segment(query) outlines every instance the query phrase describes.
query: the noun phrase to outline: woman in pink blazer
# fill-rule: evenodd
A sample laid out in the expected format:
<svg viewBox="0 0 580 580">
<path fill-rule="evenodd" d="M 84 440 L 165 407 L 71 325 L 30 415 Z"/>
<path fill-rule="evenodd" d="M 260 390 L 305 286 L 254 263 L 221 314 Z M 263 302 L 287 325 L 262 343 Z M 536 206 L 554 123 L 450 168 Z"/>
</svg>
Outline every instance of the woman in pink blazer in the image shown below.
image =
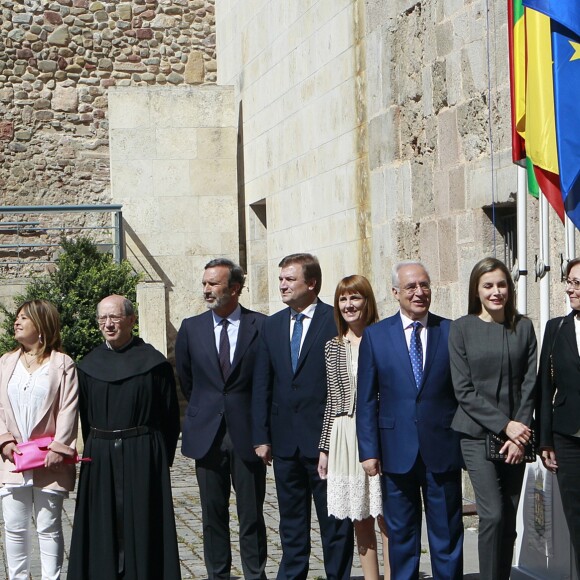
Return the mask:
<svg viewBox="0 0 580 580">
<path fill-rule="evenodd" d="M 17 312 L 14 325 L 15 337 L 21 347 L 0 357 L 0 445 L 2 464 L 0 475 L 0 494 L 5 525 L 6 553 L 10 580 L 29 579 L 30 549 L 30 520 L 33 513 L 40 546 L 42 579 L 60 579 L 64 548 L 61 520 L 63 500 L 74 487 L 75 477 L 75 465 L 64 462 L 65 457 L 73 458 L 76 452 L 78 388 L 76 370 L 72 359 L 61 352 L 60 322 L 58 313 L 54 305 L 44 300 L 31 300 L 21 305 Z M 14 454 L 18 454 L 17 444 L 47 436 L 54 437 L 43 467 L 14 474 Z"/>
</svg>

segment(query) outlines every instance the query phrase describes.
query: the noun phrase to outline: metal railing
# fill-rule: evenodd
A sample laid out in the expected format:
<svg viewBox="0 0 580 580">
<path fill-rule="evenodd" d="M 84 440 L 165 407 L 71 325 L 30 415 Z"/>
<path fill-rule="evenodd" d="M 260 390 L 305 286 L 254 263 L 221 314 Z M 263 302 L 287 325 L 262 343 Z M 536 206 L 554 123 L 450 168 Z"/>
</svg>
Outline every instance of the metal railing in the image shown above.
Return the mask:
<svg viewBox="0 0 580 580">
<path fill-rule="evenodd" d="M 0 206 L 0 254 L 9 254 L 9 259 L 5 260 L 0 256 L 0 265 L 15 265 L 51 263 L 51 248 L 56 248 L 60 246 L 60 238 L 64 235 L 72 235 L 76 232 L 110 232 L 111 242 L 105 241 L 106 237 L 100 236 L 101 240 L 95 240 L 97 246 L 104 251 L 111 251 L 116 262 L 120 262 L 124 257 L 123 247 L 122 204 L 102 204 L 96 205 L 25 206 Z M 96 213 L 111 214 L 111 221 L 110 225 L 105 224 L 83 225 L 67 223 L 61 220 L 61 224 L 51 223 L 45 225 L 42 220 L 42 215 L 65 214 L 80 214 L 78 213 L 91 214 Z M 24 259 L 21 255 L 25 252 L 44 251 L 47 259 Z M 9 215 L 24 216 L 35 215 L 34 222 L 23 219 L 8 221 L 3 221 L 4 216 Z M 14 241 L 4 243 L 8 237 L 14 236 Z M 40 238 L 45 241 L 38 240 L 29 241 L 33 237 Z M 16 257 L 10 259 L 11 253 Z"/>
</svg>

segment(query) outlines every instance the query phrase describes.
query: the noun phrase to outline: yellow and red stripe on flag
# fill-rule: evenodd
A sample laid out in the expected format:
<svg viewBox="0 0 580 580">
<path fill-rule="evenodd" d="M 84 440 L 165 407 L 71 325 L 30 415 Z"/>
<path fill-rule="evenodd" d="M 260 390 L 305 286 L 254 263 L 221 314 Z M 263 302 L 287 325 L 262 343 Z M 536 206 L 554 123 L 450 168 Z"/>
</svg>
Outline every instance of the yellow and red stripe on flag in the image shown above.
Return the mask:
<svg viewBox="0 0 580 580">
<path fill-rule="evenodd" d="M 540 188 L 562 221 L 564 217 L 564 207 L 560 189 L 556 135 L 554 104 L 551 36 L 550 19 L 542 13 L 525 8 L 527 66 L 526 71 L 525 137 L 526 154 L 531 159 Z"/>
</svg>

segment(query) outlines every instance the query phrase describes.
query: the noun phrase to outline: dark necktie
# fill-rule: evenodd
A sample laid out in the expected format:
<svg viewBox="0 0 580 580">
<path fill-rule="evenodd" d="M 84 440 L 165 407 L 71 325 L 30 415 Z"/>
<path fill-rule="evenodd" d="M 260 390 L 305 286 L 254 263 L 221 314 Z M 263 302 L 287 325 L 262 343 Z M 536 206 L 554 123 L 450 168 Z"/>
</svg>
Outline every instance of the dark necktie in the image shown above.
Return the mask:
<svg viewBox="0 0 580 580">
<path fill-rule="evenodd" d="M 221 324 L 222 326 L 219 343 L 219 354 L 218 352 L 220 366 L 224 380 L 227 380 L 229 375 L 231 366 L 230 359 L 230 343 L 227 328 L 229 324 L 228 319 L 222 319 Z"/>
<path fill-rule="evenodd" d="M 422 344 L 420 336 L 420 330 L 422 326 L 420 322 L 416 321 L 412 324 L 413 328 L 411 336 L 409 351 L 410 358 L 417 388 L 420 387 L 423 375 L 423 353 Z"/>
<path fill-rule="evenodd" d="M 294 327 L 291 339 L 291 352 L 292 368 L 295 373 L 296 370 L 300 352 L 300 347 L 303 330 L 303 322 L 304 314 L 297 314 L 295 317 Z"/>
</svg>

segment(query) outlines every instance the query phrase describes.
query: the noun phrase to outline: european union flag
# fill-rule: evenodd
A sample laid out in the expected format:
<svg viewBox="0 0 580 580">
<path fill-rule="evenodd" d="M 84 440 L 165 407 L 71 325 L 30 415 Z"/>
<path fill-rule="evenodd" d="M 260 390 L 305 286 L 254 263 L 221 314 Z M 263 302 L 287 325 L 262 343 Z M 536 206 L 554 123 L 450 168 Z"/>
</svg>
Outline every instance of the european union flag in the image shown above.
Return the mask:
<svg viewBox="0 0 580 580">
<path fill-rule="evenodd" d="M 580 2 L 577 0 L 523 0 L 523 4 L 528 7 L 544 14 L 561 24 L 578 35 L 580 35 Z"/>
<path fill-rule="evenodd" d="M 580 228 L 580 110 L 579 102 L 580 92 L 580 36 L 557 22 L 552 21 L 552 48 L 553 64 L 554 100 L 559 171 L 562 195 L 566 212 L 577 228 Z"/>
</svg>

